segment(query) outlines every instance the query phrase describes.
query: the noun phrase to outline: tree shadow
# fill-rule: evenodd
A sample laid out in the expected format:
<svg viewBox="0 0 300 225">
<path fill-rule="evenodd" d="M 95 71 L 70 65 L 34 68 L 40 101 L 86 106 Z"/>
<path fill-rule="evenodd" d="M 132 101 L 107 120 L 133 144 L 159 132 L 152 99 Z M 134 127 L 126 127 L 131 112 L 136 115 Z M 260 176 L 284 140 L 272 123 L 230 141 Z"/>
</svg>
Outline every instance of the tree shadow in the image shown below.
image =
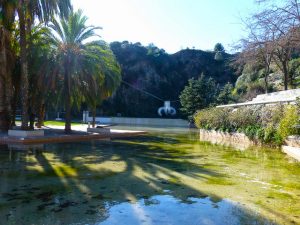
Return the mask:
<svg viewBox="0 0 300 225">
<path fill-rule="evenodd" d="M 8 151 L 0 151 L 1 171 L 1 184 L 6 182 L 6 186 L 1 186 L 0 216 L 6 216 L 5 221 L 20 221 L 26 219 L 30 222 L 34 221 L 38 224 L 54 224 L 79 222 L 84 223 L 92 223 L 103 221 L 109 217 L 110 208 L 121 203 L 135 204 L 141 199 L 147 200 L 153 196 L 170 195 L 190 205 L 194 202 L 190 199 L 206 199 L 211 205 L 211 209 L 224 204 L 223 200 L 209 191 L 197 187 L 199 180 L 206 181 L 212 178 L 219 179 L 226 179 L 224 175 L 215 170 L 206 168 L 200 164 L 192 162 L 194 155 L 189 154 L 189 146 L 182 139 L 175 136 L 168 137 L 151 136 L 119 139 L 112 141 L 100 141 L 58 144 L 45 145 L 45 150 L 34 150 L 25 152 Z M 242 224 L 246 219 L 257 224 L 270 224 L 267 220 L 247 210 L 242 207 L 226 201 L 226 204 L 234 209 L 237 213 L 230 215 Z M 4 160 L 8 152 L 10 156 Z"/>
</svg>

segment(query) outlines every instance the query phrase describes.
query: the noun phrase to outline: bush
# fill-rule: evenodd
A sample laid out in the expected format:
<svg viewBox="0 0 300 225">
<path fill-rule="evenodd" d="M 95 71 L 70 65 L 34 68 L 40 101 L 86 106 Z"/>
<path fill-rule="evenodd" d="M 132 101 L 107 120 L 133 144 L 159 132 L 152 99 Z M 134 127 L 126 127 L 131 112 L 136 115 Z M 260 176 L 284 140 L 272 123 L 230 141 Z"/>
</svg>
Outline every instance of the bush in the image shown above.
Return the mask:
<svg viewBox="0 0 300 225">
<path fill-rule="evenodd" d="M 260 116 L 263 128 L 264 127 L 272 126 L 272 127 L 277 129 L 281 119 L 282 119 L 284 114 L 285 108 L 285 106 L 281 104 L 277 105 L 265 107 L 264 107 L 261 109 Z"/>
<path fill-rule="evenodd" d="M 210 129 L 226 131 L 230 131 L 230 124 L 228 120 L 228 116 L 230 112 L 230 110 L 229 109 L 219 108 L 209 108 L 197 112 L 194 117 L 196 126 L 199 128 L 206 129 Z"/>
<path fill-rule="evenodd" d="M 199 111 L 194 115 L 195 123 L 198 128 L 232 132 L 242 132 L 253 140 L 258 140 L 264 143 L 271 144 L 280 145 L 288 135 L 299 134 L 299 130 L 293 126 L 299 123 L 299 115 L 300 103 L 299 107 L 295 106 L 287 106 L 279 105 L 264 107 L 259 106 L 253 107 L 245 107 L 236 109 L 222 108 L 210 108 Z"/>
<path fill-rule="evenodd" d="M 263 128 L 257 125 L 248 125 L 248 126 L 243 129 L 242 128 L 243 134 L 244 132 L 246 136 L 251 140 L 257 140 L 255 139 L 261 140 L 263 138 L 264 132 Z"/>
<path fill-rule="evenodd" d="M 282 138 L 278 133 L 277 131 L 278 131 L 277 129 L 272 126 L 267 126 L 264 130 L 264 135 L 262 139 L 260 139 L 263 143 L 272 144 L 272 143 L 276 145 L 278 145 L 282 144 L 283 139 Z"/>
<path fill-rule="evenodd" d="M 284 140 L 288 135 L 299 134 L 298 129 L 294 127 L 299 123 L 299 118 L 297 108 L 294 106 L 287 106 L 285 111 L 284 114 L 284 115 L 279 124 L 279 127 L 278 132 L 282 139 Z"/>
<path fill-rule="evenodd" d="M 257 126 L 259 123 L 259 117 L 258 110 L 251 108 L 246 107 L 242 107 L 242 108 L 235 109 L 229 114 L 229 118 L 228 119 L 230 123 L 230 127 L 235 130 L 237 131 L 238 129 L 243 130 L 250 126 Z"/>
</svg>

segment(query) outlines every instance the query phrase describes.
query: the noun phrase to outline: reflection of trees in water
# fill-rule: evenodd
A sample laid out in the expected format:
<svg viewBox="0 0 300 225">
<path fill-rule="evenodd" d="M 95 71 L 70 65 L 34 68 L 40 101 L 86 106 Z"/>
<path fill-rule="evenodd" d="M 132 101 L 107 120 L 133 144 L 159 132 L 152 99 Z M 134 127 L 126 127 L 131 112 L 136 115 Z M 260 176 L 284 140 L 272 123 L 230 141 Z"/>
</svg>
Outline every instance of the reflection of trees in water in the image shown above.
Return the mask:
<svg viewBox="0 0 300 225">
<path fill-rule="evenodd" d="M 174 171 L 181 175 L 194 179 L 204 179 L 208 176 L 222 178 L 222 174 L 189 161 L 195 157 L 187 152 L 178 150 L 175 146 L 187 142 L 183 135 L 161 137 L 153 136 L 134 138 L 109 142 L 97 141 L 89 142 L 57 144 L 45 145 L 45 150 L 11 151 L 7 150 L 0 153 L 0 166 L 3 176 L 0 177 L 1 187 L 0 216 L 6 215 L 8 219 L 14 217 L 20 220 L 25 218 L 38 223 L 44 223 L 46 214 L 49 221 L 60 223 L 87 222 L 93 222 L 103 220 L 108 217 L 108 208 L 121 202 L 135 202 L 141 198 L 147 199 L 152 196 L 162 194 L 168 189 L 173 197 L 189 202 L 189 197 L 200 198 L 210 197 L 211 202 L 217 206 L 221 198 L 217 196 L 212 196 L 207 190 L 203 192 L 188 185 L 178 181 L 178 177 L 174 175 Z M 91 166 L 96 167 L 109 162 L 110 168 L 102 167 L 95 170 Z M 125 168 L 121 170 L 113 167 L 119 165 L 124 162 Z M 37 166 L 41 167 L 40 171 L 34 170 Z M 138 171 L 143 171 L 143 175 L 139 175 Z M 161 145 L 168 142 L 169 146 Z M 252 216 L 245 211 L 249 218 Z M 244 212 L 244 209 L 240 208 L 240 212 Z M 241 214 L 235 216 L 243 218 Z"/>
</svg>

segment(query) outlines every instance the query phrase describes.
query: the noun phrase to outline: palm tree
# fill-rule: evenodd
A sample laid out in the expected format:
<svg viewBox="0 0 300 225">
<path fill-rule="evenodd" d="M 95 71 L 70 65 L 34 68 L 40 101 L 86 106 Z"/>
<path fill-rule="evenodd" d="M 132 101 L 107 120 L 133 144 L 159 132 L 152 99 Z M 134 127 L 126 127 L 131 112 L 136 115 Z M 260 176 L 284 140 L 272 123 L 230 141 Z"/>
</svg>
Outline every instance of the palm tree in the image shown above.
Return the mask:
<svg viewBox="0 0 300 225">
<path fill-rule="evenodd" d="M 85 90 L 85 100 L 88 106 L 91 108 L 93 120 L 92 122 L 92 126 L 95 127 L 95 123 L 96 111 L 97 106 L 100 105 L 103 101 L 111 96 L 121 83 L 121 70 L 119 64 L 117 63 L 114 55 L 107 45 L 108 44 L 99 42 L 99 46 L 97 55 L 98 54 L 101 55 L 101 59 L 103 59 L 99 65 L 99 67 L 96 72 L 93 76 L 95 81 L 86 86 Z"/>
<path fill-rule="evenodd" d="M 90 38 L 96 39 L 98 36 L 95 31 L 102 28 L 98 27 L 92 26 L 86 26 L 87 17 L 82 15 L 82 11 L 80 10 L 76 12 L 71 12 L 68 18 L 60 18 L 60 20 L 54 20 L 50 26 L 52 30 L 52 34 L 49 36 L 51 47 L 55 53 L 57 64 L 57 73 L 53 74 L 58 83 L 62 81 L 62 88 L 61 95 L 64 99 L 65 113 L 65 132 L 67 133 L 71 131 L 71 109 L 75 104 L 79 105 L 84 100 L 84 96 L 89 90 L 92 91 L 99 87 L 104 80 L 104 72 L 114 65 L 116 63 L 113 57 L 107 57 L 109 50 L 110 49 L 102 47 L 105 46 L 103 41 L 89 41 Z"/>
<path fill-rule="evenodd" d="M 16 3 L 15 1 L 1 0 L 0 3 L 0 66 L 0 126 L 0 130 L 7 130 L 11 125 L 11 110 L 12 88 L 12 71 L 14 67 L 15 57 L 15 53 L 12 48 L 12 32 L 14 31 L 15 11 Z"/>
<path fill-rule="evenodd" d="M 21 77 L 21 89 L 22 111 L 22 123 L 21 128 L 25 130 L 28 129 L 28 119 L 29 121 L 28 112 L 28 90 L 29 86 L 28 77 L 28 66 L 27 37 L 31 32 L 30 30 L 36 16 L 41 22 L 46 22 L 50 20 L 54 14 L 58 13 L 63 16 L 67 16 L 69 11 L 71 7 L 70 0 L 32 0 L 30 1 L 22 0 L 17 1 L 16 9 L 18 16 L 19 20 L 20 38 L 20 55 Z"/>
<path fill-rule="evenodd" d="M 47 77 L 51 77 L 54 72 L 53 70 L 54 66 L 54 61 L 48 41 L 48 37 L 50 32 L 49 28 L 45 27 L 44 24 L 39 24 L 32 27 L 31 32 L 29 39 L 30 44 L 28 48 L 28 60 L 30 64 L 29 73 L 29 104 L 30 124 L 30 128 L 33 129 L 34 125 L 34 119 L 37 115 L 38 121 L 38 127 L 42 127 L 45 112 L 46 98 L 51 87 L 48 83 Z"/>
<path fill-rule="evenodd" d="M 28 72 L 27 37 L 31 34 L 30 30 L 36 17 L 41 21 L 46 22 L 50 20 L 54 14 L 58 13 L 63 16 L 66 16 L 71 8 L 70 0 L 13 0 L 0 0 L 0 60 L 1 64 L 0 75 L 1 79 L 0 80 L 0 130 L 7 130 L 10 125 L 11 117 L 14 113 L 11 112 L 12 90 L 12 86 L 11 82 L 12 78 L 12 71 L 14 67 L 14 60 L 15 52 L 11 51 L 11 40 L 16 14 L 18 14 L 18 29 L 20 44 L 20 72 L 22 105 L 22 129 L 28 129 Z"/>
</svg>

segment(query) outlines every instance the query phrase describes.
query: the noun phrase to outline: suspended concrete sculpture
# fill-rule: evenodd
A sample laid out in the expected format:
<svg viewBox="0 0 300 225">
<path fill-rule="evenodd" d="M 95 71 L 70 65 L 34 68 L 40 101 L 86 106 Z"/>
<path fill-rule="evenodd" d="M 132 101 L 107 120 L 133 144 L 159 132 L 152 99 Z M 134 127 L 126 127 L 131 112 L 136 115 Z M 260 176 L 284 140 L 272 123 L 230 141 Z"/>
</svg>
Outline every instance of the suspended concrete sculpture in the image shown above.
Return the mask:
<svg viewBox="0 0 300 225">
<path fill-rule="evenodd" d="M 176 115 L 176 111 L 172 106 L 171 108 L 170 101 L 164 101 L 164 106 L 159 108 L 158 111 L 159 116 L 162 116 L 163 114 L 165 115 L 169 115 L 173 116 Z"/>
</svg>

